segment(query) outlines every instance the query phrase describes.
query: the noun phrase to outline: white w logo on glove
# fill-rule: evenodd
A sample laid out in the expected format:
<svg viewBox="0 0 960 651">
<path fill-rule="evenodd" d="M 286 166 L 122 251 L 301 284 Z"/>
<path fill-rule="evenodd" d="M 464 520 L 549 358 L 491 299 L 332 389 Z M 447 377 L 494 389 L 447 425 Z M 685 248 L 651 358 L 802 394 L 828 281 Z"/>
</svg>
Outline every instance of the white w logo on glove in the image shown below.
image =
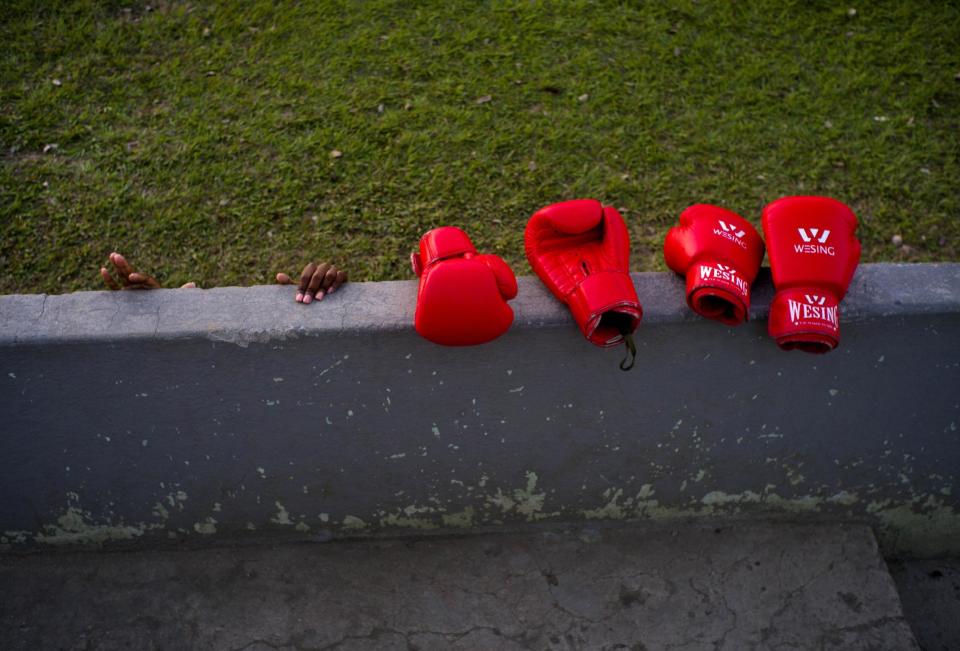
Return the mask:
<svg viewBox="0 0 960 651">
<path fill-rule="evenodd" d="M 741 230 L 738 231 L 734 225 L 728 224 L 722 220 L 718 220 L 719 223 L 722 229 L 726 232 L 732 233 L 735 237 L 741 238 L 745 236 L 745 231 Z"/>
<path fill-rule="evenodd" d="M 831 230 L 823 230 L 821 234 L 820 229 L 811 228 L 811 229 L 798 228 L 799 233 L 803 241 L 808 243 L 815 239 L 821 244 L 826 242 L 830 234 Z M 816 236 L 820 233 L 819 237 Z M 807 234 L 809 229 L 809 235 Z"/>
</svg>

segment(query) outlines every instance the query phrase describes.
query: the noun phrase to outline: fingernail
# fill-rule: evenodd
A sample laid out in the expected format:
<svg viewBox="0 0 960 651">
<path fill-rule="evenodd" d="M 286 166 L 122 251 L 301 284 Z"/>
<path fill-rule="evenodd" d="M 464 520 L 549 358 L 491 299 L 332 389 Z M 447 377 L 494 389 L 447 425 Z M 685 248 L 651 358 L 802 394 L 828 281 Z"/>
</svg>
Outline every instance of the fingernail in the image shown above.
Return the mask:
<svg viewBox="0 0 960 651">
<path fill-rule="evenodd" d="M 325 295 L 323 291 L 318 291 L 315 298 L 318 301 L 322 300 L 324 296 Z"/>
<path fill-rule="evenodd" d="M 303 299 L 303 304 L 307 304 L 311 303 L 313 299 L 312 298 L 309 294 L 306 294 Z"/>
<path fill-rule="evenodd" d="M 331 288 L 326 291 L 327 294 L 331 294 L 334 293 L 335 289 L 336 288 Z"/>
<path fill-rule="evenodd" d="M 303 302 L 304 298 L 304 295 L 301 293 L 297 293 L 295 298 L 296 302 Z"/>
</svg>

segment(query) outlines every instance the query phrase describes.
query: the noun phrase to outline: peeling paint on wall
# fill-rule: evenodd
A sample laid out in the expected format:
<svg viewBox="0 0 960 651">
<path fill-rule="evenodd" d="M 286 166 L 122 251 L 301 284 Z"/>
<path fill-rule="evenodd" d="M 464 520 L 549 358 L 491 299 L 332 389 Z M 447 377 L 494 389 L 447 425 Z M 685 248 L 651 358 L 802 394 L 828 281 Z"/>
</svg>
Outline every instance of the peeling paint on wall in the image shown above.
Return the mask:
<svg viewBox="0 0 960 651">
<path fill-rule="evenodd" d="M 354 531 L 365 529 L 367 526 L 366 522 L 360 518 L 352 515 L 348 515 L 343 518 L 342 524 L 345 530 Z"/>
<path fill-rule="evenodd" d="M 56 523 L 44 525 L 39 533 L 20 531 L 6 531 L 4 535 L 17 543 L 26 543 L 30 541 L 43 545 L 59 546 L 72 545 L 99 545 L 110 540 L 130 540 L 142 536 L 149 530 L 161 528 L 162 525 L 141 523 L 133 524 L 117 524 L 95 523 L 92 514 L 70 505 L 63 514 L 57 518 Z"/>
<path fill-rule="evenodd" d="M 517 521 L 558 520 L 669 521 L 684 518 L 723 518 L 738 514 L 755 516 L 801 514 L 829 516 L 844 508 L 848 516 L 858 512 L 873 522 L 882 543 L 888 551 L 906 550 L 916 554 L 943 553 L 943 549 L 960 551 L 960 515 L 938 495 L 915 495 L 908 504 L 887 499 L 866 501 L 858 492 L 842 490 L 832 493 L 782 497 L 770 483 L 760 492 L 748 490 L 733 494 L 714 489 L 680 504 L 664 504 L 653 497 L 658 493 L 649 482 L 628 493 L 626 487 L 609 487 L 602 492 L 603 503 L 575 512 L 562 508 L 546 512 L 548 491 L 539 488 L 539 473 L 528 469 L 523 487 L 489 490 L 489 478 L 485 475 L 475 484 L 454 480 L 478 507 L 435 494 L 425 503 L 411 503 L 392 512 L 379 511 L 377 515 L 344 515 L 339 528 L 343 533 L 371 535 L 383 530 L 426 530 L 459 529 L 500 524 L 506 519 Z M 163 501 L 153 504 L 154 522 L 129 523 L 99 519 L 80 507 L 78 494 L 70 492 L 67 505 L 54 523 L 44 525 L 36 532 L 16 530 L 4 531 L 0 544 L 7 548 L 26 545 L 101 545 L 108 542 L 141 538 L 150 534 L 178 539 L 192 534 L 203 537 L 219 535 L 218 520 L 210 515 L 184 528 L 166 530 L 172 515 Z M 295 524 L 282 502 L 274 501 L 277 510 L 268 520 L 268 524 L 288 526 L 303 535 L 313 530 L 302 516 Z M 174 504 L 181 505 L 188 499 L 185 492 L 179 491 L 169 494 Z M 254 532 L 260 527 L 248 521 L 244 528 Z M 320 522 L 330 522 L 329 513 L 318 514 Z"/>
<path fill-rule="evenodd" d="M 443 526 L 458 528 L 470 528 L 474 523 L 474 509 L 468 506 L 461 511 L 442 515 Z"/>
<path fill-rule="evenodd" d="M 550 515 L 542 513 L 546 497 L 546 492 L 534 493 L 538 480 L 537 472 L 527 470 L 526 474 L 527 482 L 525 488 L 512 490 L 505 493 L 498 487 L 495 495 L 486 497 L 486 501 L 490 505 L 498 507 L 502 513 L 507 514 L 513 512 L 523 515 L 530 521 L 537 520 Z"/>
<path fill-rule="evenodd" d="M 275 505 L 278 510 L 276 514 L 270 520 L 271 523 L 282 525 L 292 525 L 293 523 L 290 518 L 288 512 L 281 502 L 277 501 L 276 500 Z"/>
<path fill-rule="evenodd" d="M 211 517 L 207 517 L 204 522 L 198 522 L 193 525 L 194 530 L 198 533 L 205 536 L 215 534 L 217 530 L 216 526 L 217 520 Z"/>
</svg>

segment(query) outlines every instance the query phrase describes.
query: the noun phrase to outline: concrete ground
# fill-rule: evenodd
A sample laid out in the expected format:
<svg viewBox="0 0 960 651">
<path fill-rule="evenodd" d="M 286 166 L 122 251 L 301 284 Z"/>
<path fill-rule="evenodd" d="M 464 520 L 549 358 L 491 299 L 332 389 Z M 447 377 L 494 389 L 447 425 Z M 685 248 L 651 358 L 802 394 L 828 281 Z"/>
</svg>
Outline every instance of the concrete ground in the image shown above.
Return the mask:
<svg viewBox="0 0 960 651">
<path fill-rule="evenodd" d="M 917 645 L 902 612 L 896 588 L 868 527 L 856 526 L 750 524 L 717 529 L 689 526 L 661 530 L 581 529 L 558 533 L 534 533 L 177 551 L 41 554 L 23 557 L 0 557 L 0 636 L 6 649 L 457 649 L 682 649 L 690 651 L 725 649 L 917 649 Z"/>
<path fill-rule="evenodd" d="M 916 561 L 894 561 L 888 565 L 899 591 L 904 612 L 910 622 L 918 642 L 924 651 L 955 651 L 960 648 L 960 558 Z"/>
</svg>

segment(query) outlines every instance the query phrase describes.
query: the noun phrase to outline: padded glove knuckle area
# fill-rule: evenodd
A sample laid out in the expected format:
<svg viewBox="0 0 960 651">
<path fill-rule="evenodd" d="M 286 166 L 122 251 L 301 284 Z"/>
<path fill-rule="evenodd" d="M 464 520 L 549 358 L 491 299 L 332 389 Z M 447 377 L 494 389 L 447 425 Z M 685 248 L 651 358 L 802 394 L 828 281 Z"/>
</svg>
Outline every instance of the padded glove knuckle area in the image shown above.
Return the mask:
<svg viewBox="0 0 960 651">
<path fill-rule="evenodd" d="M 741 274 L 751 270 L 749 276 L 751 280 L 755 276 L 763 257 L 765 249 L 762 239 L 751 223 L 736 213 L 720 207 L 704 204 L 698 204 L 687 209 L 681 215 L 681 226 L 675 228 L 678 232 L 677 237 L 670 239 L 669 246 L 681 246 L 688 258 L 687 266 L 705 252 L 712 257 L 728 263 L 739 264 Z M 674 270 L 684 274 L 686 269 Z"/>
<path fill-rule="evenodd" d="M 553 236 L 564 236 L 581 234 L 597 227 L 603 217 L 603 205 L 597 200 L 582 199 L 563 202 L 546 207 L 538 211 L 531 220 L 530 226 L 537 230 L 538 241 L 548 241 Z"/>
<path fill-rule="evenodd" d="M 480 344 L 496 338 L 508 329 L 513 319 L 513 312 L 504 301 L 496 278 L 485 264 L 471 259 L 443 260 L 425 273 L 418 300 L 415 322 L 417 332 L 434 343 L 456 346 Z"/>
<path fill-rule="evenodd" d="M 591 199 L 581 199 L 557 203 L 542 209 L 537 212 L 558 231 L 567 234 L 576 234 L 595 227 L 599 224 L 603 211 L 603 205 L 599 201 Z"/>
<path fill-rule="evenodd" d="M 484 343 L 501 335 L 509 328 L 513 320 L 513 312 L 504 300 L 517 296 L 517 281 L 512 271 L 502 259 L 494 255 L 478 255 L 467 234 L 458 227 L 441 227 L 430 231 L 421 238 L 419 255 L 415 254 L 414 270 L 420 269 L 420 283 L 414 320 L 417 333 L 435 343 L 452 346 L 463 346 Z"/>
<path fill-rule="evenodd" d="M 820 286 L 828 289 L 840 299 L 844 296 L 858 264 L 861 252 L 860 242 L 856 239 L 857 218 L 848 206 L 832 198 L 815 196 L 783 197 L 764 208 L 762 218 L 774 283 L 778 291 L 797 285 Z"/>
<path fill-rule="evenodd" d="M 841 220 L 851 233 L 857 228 L 857 219 L 852 209 L 844 203 L 830 197 L 820 196 L 787 196 L 779 199 L 767 205 L 763 211 L 765 219 L 778 219 L 781 214 L 796 215 L 802 215 L 811 218 L 822 217 L 833 220 Z"/>
</svg>

